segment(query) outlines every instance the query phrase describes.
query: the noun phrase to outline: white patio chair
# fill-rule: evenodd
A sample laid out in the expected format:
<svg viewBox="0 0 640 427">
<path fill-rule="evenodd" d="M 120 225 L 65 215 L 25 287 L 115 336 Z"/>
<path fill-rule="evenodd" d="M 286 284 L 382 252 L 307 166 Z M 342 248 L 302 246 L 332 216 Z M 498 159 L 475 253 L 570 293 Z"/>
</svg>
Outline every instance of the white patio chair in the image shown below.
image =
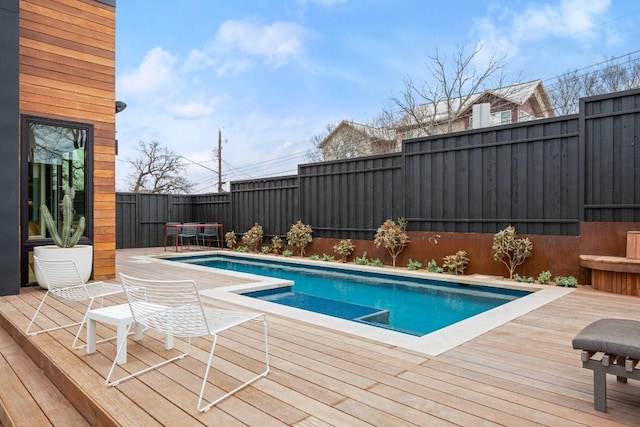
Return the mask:
<svg viewBox="0 0 640 427">
<path fill-rule="evenodd" d="M 77 345 L 78 338 L 87 319 L 87 314 L 91 309 L 95 299 L 100 298 L 103 306 L 103 297 L 124 292 L 120 284 L 112 284 L 104 282 L 84 282 L 74 260 L 50 260 L 34 257 L 34 266 L 38 269 L 48 288 L 30 322 L 26 329 L 25 333 L 30 336 L 78 325 L 79 327 L 71 347 L 77 350 L 87 345 Z M 82 321 L 32 332 L 31 329 L 47 298 L 50 294 L 55 297 L 64 300 L 78 302 L 88 302 Z"/>
<path fill-rule="evenodd" d="M 212 336 L 212 343 L 196 407 L 198 411 L 203 412 L 269 373 L 269 360 L 266 316 L 262 313 L 240 312 L 203 307 L 196 284 L 193 280 L 152 280 L 135 278 L 120 273 L 121 281 L 130 306 L 134 321 L 149 329 L 153 329 L 166 336 L 187 338 L 187 347 L 186 352 L 117 379 L 111 380 L 118 357 L 124 346 L 118 348 L 116 357 L 106 378 L 106 385 L 115 386 L 126 380 L 187 356 L 191 348 L 191 338 L 195 337 Z M 219 333 L 249 321 L 259 321 L 263 324 L 265 352 L 265 370 L 244 383 L 207 404 L 203 405 L 205 391 Z"/>
</svg>

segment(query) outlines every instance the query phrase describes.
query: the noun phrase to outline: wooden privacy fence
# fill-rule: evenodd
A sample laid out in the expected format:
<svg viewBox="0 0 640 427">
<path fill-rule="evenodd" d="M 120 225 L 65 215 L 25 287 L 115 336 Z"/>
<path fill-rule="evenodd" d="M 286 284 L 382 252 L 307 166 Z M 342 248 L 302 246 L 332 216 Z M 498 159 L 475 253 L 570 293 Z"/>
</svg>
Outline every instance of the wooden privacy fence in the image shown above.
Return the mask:
<svg viewBox="0 0 640 427">
<path fill-rule="evenodd" d="M 242 234 L 257 222 L 263 227 L 266 239 L 275 234 L 284 237 L 292 224 L 299 220 L 311 225 L 316 237 L 371 240 L 378 226 L 388 218 L 407 217 L 411 231 L 432 231 L 494 233 L 508 224 L 514 224 L 521 234 L 577 236 L 581 221 L 634 222 L 640 220 L 640 174 L 635 172 L 640 163 L 639 131 L 640 127 L 640 89 L 581 99 L 580 114 L 473 130 L 404 141 L 401 153 L 301 165 L 296 176 L 231 182 L 229 193 L 197 195 L 162 195 L 117 193 L 117 248 L 158 246 L 162 244 L 162 226 L 169 221 L 222 222 L 226 229 Z"/>
</svg>

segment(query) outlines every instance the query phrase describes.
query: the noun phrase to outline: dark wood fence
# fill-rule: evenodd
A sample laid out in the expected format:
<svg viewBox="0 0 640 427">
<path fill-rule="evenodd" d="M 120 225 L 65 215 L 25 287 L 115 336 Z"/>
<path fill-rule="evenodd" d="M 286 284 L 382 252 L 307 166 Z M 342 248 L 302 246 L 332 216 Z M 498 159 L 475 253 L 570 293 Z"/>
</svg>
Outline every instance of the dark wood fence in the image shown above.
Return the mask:
<svg viewBox="0 0 640 427">
<path fill-rule="evenodd" d="M 581 221 L 633 222 L 640 220 L 640 173 L 636 172 L 636 165 L 640 166 L 640 89 L 581 99 L 580 114 L 404 141 L 402 152 L 387 155 L 302 165 L 295 176 L 231 182 L 229 193 L 187 196 L 117 193 L 117 248 L 161 246 L 162 225 L 168 221 L 221 221 L 226 229 L 242 234 L 256 222 L 263 226 L 266 238 L 275 235 L 285 236 L 291 225 L 298 220 L 311 225 L 315 237 L 344 238 L 371 240 L 377 227 L 388 218 L 406 217 L 409 221 L 409 230 L 493 233 L 511 223 L 522 234 L 577 236 Z"/>
</svg>

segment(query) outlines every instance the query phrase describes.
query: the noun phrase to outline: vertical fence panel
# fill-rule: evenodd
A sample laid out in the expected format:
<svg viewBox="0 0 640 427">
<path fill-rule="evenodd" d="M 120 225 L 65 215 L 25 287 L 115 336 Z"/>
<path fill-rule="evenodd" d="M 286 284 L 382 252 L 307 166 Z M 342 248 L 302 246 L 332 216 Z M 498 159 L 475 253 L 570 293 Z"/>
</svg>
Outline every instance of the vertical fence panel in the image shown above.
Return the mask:
<svg viewBox="0 0 640 427">
<path fill-rule="evenodd" d="M 585 183 L 584 216 L 586 221 L 611 221 L 634 222 L 640 220 L 640 175 L 636 172 L 640 164 L 640 147 L 639 143 L 640 119 L 640 91 L 632 90 L 583 99 L 580 106 L 582 123 L 581 128 L 584 140 L 585 152 Z"/>
<path fill-rule="evenodd" d="M 163 224 L 168 221 L 223 221 L 226 230 L 232 230 L 241 235 L 257 221 L 262 225 L 267 239 L 274 235 L 285 236 L 291 225 L 299 219 L 313 227 L 315 237 L 364 239 L 370 240 L 378 226 L 388 218 L 407 217 L 410 230 L 494 233 L 508 224 L 514 224 L 522 234 L 579 235 L 579 221 L 640 222 L 640 152 L 640 89 L 581 99 L 580 115 L 569 116 L 473 130 L 404 141 L 401 153 L 337 161 L 300 165 L 298 175 L 246 181 L 232 182 L 230 194 L 186 195 L 162 195 L 118 193 L 116 198 L 117 248 L 158 246 L 162 244 Z"/>
</svg>

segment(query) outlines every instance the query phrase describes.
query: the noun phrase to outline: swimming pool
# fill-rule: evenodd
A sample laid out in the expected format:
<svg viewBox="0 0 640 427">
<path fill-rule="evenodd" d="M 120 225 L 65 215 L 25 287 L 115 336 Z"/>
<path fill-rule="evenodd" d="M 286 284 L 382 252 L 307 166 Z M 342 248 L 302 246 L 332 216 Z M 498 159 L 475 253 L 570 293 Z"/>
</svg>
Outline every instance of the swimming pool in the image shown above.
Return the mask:
<svg viewBox="0 0 640 427">
<path fill-rule="evenodd" d="M 177 256 L 166 254 L 162 256 L 151 255 L 140 256 L 138 262 L 145 263 L 170 263 L 183 270 L 182 274 L 189 278 L 189 270 L 196 270 L 209 276 L 213 285 L 219 281 L 220 276 L 234 277 L 233 284 L 218 286 L 209 286 L 199 292 L 205 301 L 210 298 L 209 303 L 218 306 L 221 302 L 236 307 L 263 312 L 304 324 L 324 328 L 363 339 L 373 340 L 389 346 L 389 348 L 400 347 L 431 356 L 436 356 L 567 294 L 573 292 L 574 288 L 519 283 L 485 275 L 450 276 L 422 271 L 418 272 L 401 269 L 395 269 L 332 263 L 332 268 L 360 271 L 364 273 L 377 271 L 402 277 L 432 277 L 439 280 L 455 279 L 460 282 L 526 290 L 531 291 L 529 295 L 517 299 L 422 336 L 417 336 L 313 312 L 245 296 L 244 293 L 292 285 L 290 280 L 255 275 L 207 267 L 185 262 L 178 263 L 167 260 Z M 300 265 L 324 265 L 319 262 L 301 258 L 287 259 L 270 255 L 237 253 L 228 251 L 216 251 L 211 254 L 252 259 L 279 260 Z"/>
<path fill-rule="evenodd" d="M 221 269 L 281 279 L 293 282 L 291 286 L 278 286 L 273 288 L 242 293 L 246 296 L 298 308 L 416 336 L 422 336 L 522 297 L 528 295 L 529 291 L 434 280 L 432 279 L 385 274 L 380 272 L 347 270 L 321 265 L 302 265 L 281 260 L 256 259 L 234 256 L 198 256 L 178 257 L 171 260 Z"/>
</svg>

